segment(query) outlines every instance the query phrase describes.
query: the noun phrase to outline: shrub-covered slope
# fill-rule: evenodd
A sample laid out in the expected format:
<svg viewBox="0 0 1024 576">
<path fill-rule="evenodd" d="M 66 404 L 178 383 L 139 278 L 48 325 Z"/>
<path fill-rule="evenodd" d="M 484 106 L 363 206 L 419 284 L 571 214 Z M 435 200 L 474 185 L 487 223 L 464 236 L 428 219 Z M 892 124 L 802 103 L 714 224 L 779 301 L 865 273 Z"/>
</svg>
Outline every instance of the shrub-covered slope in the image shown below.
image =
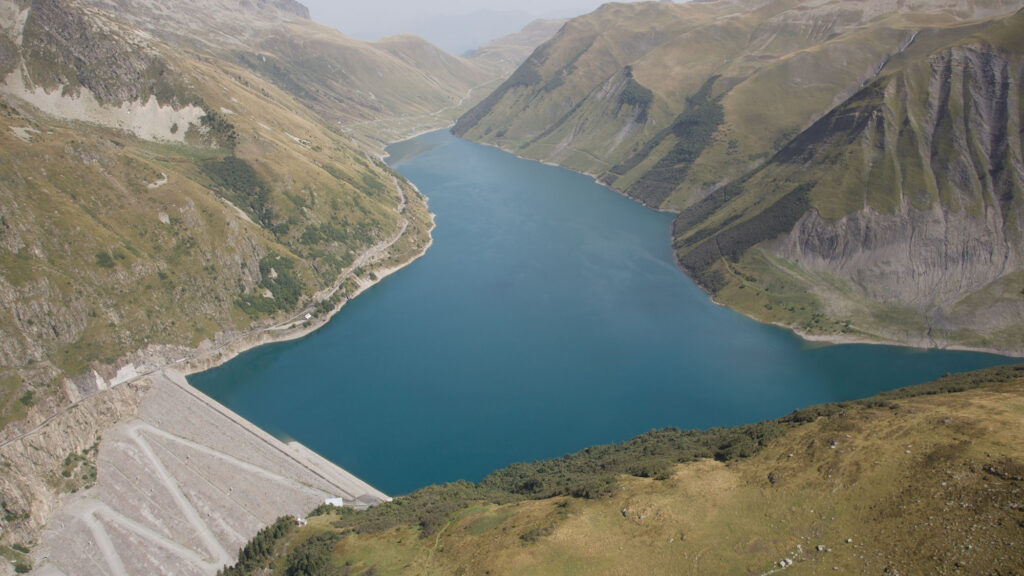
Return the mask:
<svg viewBox="0 0 1024 576">
<path fill-rule="evenodd" d="M 1024 372 L 1019 365 L 964 374 L 854 402 L 811 407 L 756 426 L 702 432 L 667 429 L 646 434 L 619 445 L 594 447 L 559 459 L 516 465 L 488 476 L 478 484 L 460 483 L 429 487 L 362 512 L 323 506 L 313 512 L 304 528 L 287 527 L 283 520 L 263 533 L 239 555 L 240 563 L 223 574 L 683 574 L 766 573 L 782 567 L 793 573 L 1014 573 L 1024 569 L 1018 548 L 1024 536 L 1024 513 L 1020 508 L 1024 476 L 1020 414 L 1024 407 Z"/>
<path fill-rule="evenodd" d="M 357 42 L 309 21 L 304 7 L 294 2 L 115 2 L 64 0 L 0 0 L 0 428 L 0 488 L 3 541 L 29 543 L 63 492 L 89 485 L 89 480 L 63 476 L 69 457 L 93 458 L 101 430 L 133 410 L 134 395 L 106 411 L 75 410 L 78 401 L 162 366 L 195 357 L 211 364 L 259 341 L 288 331 L 268 328 L 284 323 L 300 329 L 308 313 L 318 323 L 355 288 L 354 267 L 367 276 L 371 265 L 389 268 L 411 260 L 427 246 L 432 223 L 423 197 L 380 159 L 371 124 L 361 133 L 338 124 L 394 117 L 420 119 L 376 141 L 413 129 L 444 126 L 470 88 L 491 78 L 489 68 L 443 54 L 418 39 L 407 38 L 374 44 Z M 33 453 L 32 461 L 9 462 L 10 454 Z"/>
</svg>

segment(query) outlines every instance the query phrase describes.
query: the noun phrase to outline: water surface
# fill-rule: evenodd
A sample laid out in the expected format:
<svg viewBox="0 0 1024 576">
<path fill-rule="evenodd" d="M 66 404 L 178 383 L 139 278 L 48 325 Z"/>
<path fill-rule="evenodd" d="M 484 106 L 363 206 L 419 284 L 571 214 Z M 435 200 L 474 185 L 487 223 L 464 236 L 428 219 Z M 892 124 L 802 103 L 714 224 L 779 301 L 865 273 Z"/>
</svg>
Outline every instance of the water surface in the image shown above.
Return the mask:
<svg viewBox="0 0 1024 576">
<path fill-rule="evenodd" d="M 402 494 L 428 484 L 481 477 L 512 462 L 558 456 L 593 444 L 620 441 L 656 427 L 707 428 L 770 419 L 811 404 L 862 397 L 956 372 L 1009 362 L 1007 358 L 982 354 L 861 345 L 809 346 L 787 330 L 760 324 L 712 303 L 673 263 L 669 234 L 671 215 L 653 212 L 580 175 L 435 132 L 390 147 L 391 164 L 427 194 L 438 225 L 428 254 L 349 303 L 325 328 L 301 340 L 256 348 L 221 367 L 189 378 L 194 385 L 275 436 L 295 439 L 389 494 Z"/>
</svg>

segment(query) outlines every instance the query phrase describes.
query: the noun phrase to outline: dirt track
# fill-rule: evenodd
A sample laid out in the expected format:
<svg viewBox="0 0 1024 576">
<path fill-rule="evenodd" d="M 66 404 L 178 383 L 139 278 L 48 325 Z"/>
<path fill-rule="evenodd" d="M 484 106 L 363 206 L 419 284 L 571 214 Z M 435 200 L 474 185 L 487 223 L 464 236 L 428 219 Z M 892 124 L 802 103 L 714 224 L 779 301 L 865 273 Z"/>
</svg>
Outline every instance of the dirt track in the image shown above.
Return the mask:
<svg viewBox="0 0 1024 576">
<path fill-rule="evenodd" d="M 39 574 L 95 575 L 170 574 L 209 575 L 235 558 L 238 549 L 261 528 L 285 513 L 301 516 L 327 498 L 338 497 L 362 505 L 388 500 L 387 496 L 300 445 L 282 443 L 189 386 L 179 373 L 169 371 L 151 375 L 152 385 L 141 404 L 137 418 L 119 424 L 105 434 L 99 448 L 97 485 L 68 499 L 52 519 L 33 553 Z"/>
</svg>

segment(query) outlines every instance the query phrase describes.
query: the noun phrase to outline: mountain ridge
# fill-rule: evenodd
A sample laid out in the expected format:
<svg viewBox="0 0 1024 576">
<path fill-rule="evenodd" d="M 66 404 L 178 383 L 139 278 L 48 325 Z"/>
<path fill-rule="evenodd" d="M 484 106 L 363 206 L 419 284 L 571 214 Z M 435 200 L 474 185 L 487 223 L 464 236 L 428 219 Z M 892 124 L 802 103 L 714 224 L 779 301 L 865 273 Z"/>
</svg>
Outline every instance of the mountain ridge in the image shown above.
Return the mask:
<svg viewBox="0 0 1024 576">
<path fill-rule="evenodd" d="M 718 301 L 759 319 L 789 327 L 813 339 L 892 342 L 928 347 L 961 347 L 1021 355 L 1021 311 L 1016 289 L 1020 235 L 1012 192 L 970 192 L 989 180 L 967 176 L 997 168 L 1004 187 L 1019 188 L 1020 144 L 1004 133 L 985 134 L 984 126 L 1018 122 L 1013 91 L 985 92 L 982 83 L 1014 86 L 1021 48 L 1010 32 L 1020 27 L 1019 3 L 966 4 L 961 2 L 903 4 L 826 2 L 814 3 L 764 1 L 752 7 L 730 2 L 678 5 L 611 5 L 569 22 L 501 86 L 457 122 L 454 134 L 586 173 L 653 208 L 680 212 L 672 229 L 678 262 Z M 956 136 L 956 148 L 940 146 L 945 137 L 914 141 L 943 153 L 940 161 L 917 162 L 909 144 L 873 158 L 848 145 L 846 153 L 794 162 L 793 147 L 843 127 L 821 124 L 845 107 L 889 96 L 864 92 L 895 73 L 945 57 L 954 64 L 972 53 L 968 46 L 989 35 L 1002 50 L 973 64 L 978 78 L 960 83 L 987 108 Z M 883 224 L 876 214 L 840 229 L 831 223 L 856 211 L 856 199 L 869 187 L 874 208 L 889 212 L 903 203 L 900 186 L 919 186 L 930 191 L 912 202 L 920 210 L 929 196 L 948 223 L 925 230 L 925 221 Z M 903 88 L 912 103 L 899 104 L 876 129 L 898 135 L 900 124 L 925 122 L 921 106 L 959 108 L 945 114 L 946 121 L 977 111 L 958 97 L 927 100 L 928 85 L 921 73 Z M 872 226 L 919 231 L 935 245 L 920 261 L 898 247 L 911 245 L 907 239 L 889 238 L 890 253 L 871 252 L 864 230 Z M 988 227 L 947 199 L 965 195 L 1010 211 Z M 811 250 L 838 242 L 865 255 L 855 262 Z M 952 150 L 977 161 L 945 173 L 947 163 L 957 164 Z M 874 141 L 864 137 L 863 147 L 897 145 L 897 137 Z M 872 174 L 866 182 L 856 165 Z M 961 282 L 953 269 L 963 265 Z"/>
<path fill-rule="evenodd" d="M 0 0 L 0 288 L 0 460 L 8 471 L 0 475 L 2 543 L 31 547 L 62 496 L 94 484 L 96 449 L 103 431 L 132 414 L 143 396 L 132 383 L 169 364 L 195 371 L 222 362 L 251 346 L 302 335 L 324 324 L 347 300 L 419 255 L 429 246 L 433 223 L 424 196 L 380 159 L 381 141 L 444 125 L 501 73 L 498 67 L 445 55 L 419 40 L 379 45 L 356 41 L 309 20 L 306 8 L 290 0 L 185 2 L 172 7 L 151 1 Z M 386 127 L 353 123 L 398 118 Z"/>
</svg>

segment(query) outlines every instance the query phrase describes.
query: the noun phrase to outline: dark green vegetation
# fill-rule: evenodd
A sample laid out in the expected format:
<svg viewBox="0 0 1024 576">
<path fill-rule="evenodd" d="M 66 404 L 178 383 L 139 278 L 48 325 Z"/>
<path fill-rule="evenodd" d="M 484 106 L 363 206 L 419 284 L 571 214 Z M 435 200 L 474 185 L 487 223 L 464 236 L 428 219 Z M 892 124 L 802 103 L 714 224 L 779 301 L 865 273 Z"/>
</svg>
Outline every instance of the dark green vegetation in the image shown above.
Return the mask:
<svg viewBox="0 0 1024 576">
<path fill-rule="evenodd" d="M 454 133 L 590 174 L 649 206 L 681 212 L 672 232 L 678 261 L 717 300 L 756 318 L 818 335 L 934 346 L 958 345 L 1022 354 L 1024 302 L 1018 296 L 1024 284 L 1024 181 L 1018 135 L 1022 48 L 1020 3 L 943 0 L 898 9 L 874 3 L 795 3 L 778 0 L 751 11 L 742 2 L 610 5 L 571 21 L 508 81 L 456 123 Z"/>
<path fill-rule="evenodd" d="M 333 531 L 314 535 L 298 544 L 288 553 L 286 560 L 285 575 L 290 576 L 314 576 L 325 573 L 332 560 L 334 548 L 341 536 Z M 347 576 L 346 572 L 341 572 L 338 576 Z"/>
<path fill-rule="evenodd" d="M 714 140 L 714 135 L 724 120 L 721 96 L 713 97 L 713 87 L 719 76 L 710 77 L 695 94 L 686 98 L 686 106 L 672 124 L 645 144 L 643 148 L 622 164 L 611 169 L 609 174 L 621 176 L 634 169 L 670 136 L 674 138 L 674 143 L 669 151 L 657 161 L 651 169 L 626 189 L 626 193 L 647 205 L 657 207 L 662 205 L 681 181 L 685 179 L 693 164 Z M 647 109 L 652 99 L 652 93 L 637 84 L 630 73 L 630 81 L 619 98 L 640 102 Z"/>
<path fill-rule="evenodd" d="M 281 516 L 273 524 L 260 530 L 238 553 L 238 562 L 233 566 L 218 570 L 218 576 L 242 576 L 252 574 L 257 574 L 267 567 L 274 554 L 275 546 L 278 540 L 291 532 L 296 527 L 296 519 L 291 516 Z"/>
<path fill-rule="evenodd" d="M 789 232 L 810 206 L 809 192 L 814 184 L 802 183 L 760 212 L 744 221 L 741 226 L 730 226 L 740 219 L 740 215 L 733 215 L 714 227 L 703 228 L 689 236 L 679 235 L 674 245 L 680 255 L 679 262 L 695 281 L 711 293 L 716 293 L 729 282 L 719 268 L 713 267 L 724 259 L 735 264 L 746 251 L 759 243 Z M 680 216 L 681 221 L 694 219 L 699 214 L 720 203 L 731 193 L 736 194 L 736 188 L 742 188 L 743 183 L 735 183 L 713 193 L 699 203 L 685 210 Z M 687 230 L 677 222 L 673 230 Z M 713 236 L 715 241 L 706 241 Z"/>
<path fill-rule="evenodd" d="M 743 500 L 782 497 L 779 507 L 801 506 L 800 498 L 831 498 L 832 521 L 844 522 L 858 514 L 856 499 L 847 507 L 848 492 L 827 484 L 802 496 L 784 496 L 799 476 L 815 478 L 814 465 L 802 463 L 806 453 L 818 454 L 817 443 L 825 442 L 823 457 L 872 458 L 888 462 L 886 453 L 903 453 L 907 444 L 924 451 L 927 466 L 951 467 L 957 456 L 943 447 L 927 453 L 931 426 L 969 426 L 961 394 L 1017 391 L 1024 380 L 1024 364 L 946 376 L 931 383 L 900 389 L 862 400 L 821 405 L 795 411 L 784 418 L 754 425 L 703 431 L 657 430 L 616 445 L 597 446 L 562 458 L 512 466 L 494 473 L 477 484 L 462 482 L 429 487 L 362 512 L 321 505 L 310 514 L 309 525 L 293 536 L 282 535 L 276 544 L 273 574 L 357 574 L 364 570 L 424 572 L 403 550 L 412 547 L 463 557 L 481 554 L 470 539 L 484 536 L 478 544 L 487 550 L 484 564 L 496 569 L 498 552 L 512 553 L 523 546 L 556 546 L 552 554 L 571 554 L 581 562 L 598 562 L 610 542 L 632 547 L 658 546 L 653 530 L 674 517 L 655 502 L 683 498 L 692 514 L 700 514 L 700 506 L 722 507 L 719 513 L 696 523 L 703 528 L 674 533 L 672 540 L 689 540 L 709 533 L 725 539 L 729 533 L 753 531 L 748 520 L 724 510 L 733 492 Z M 882 438 L 878 448 L 856 447 L 870 436 L 870 426 L 891 425 L 912 425 L 896 438 Z M 566 539 L 582 528 L 604 543 L 594 548 L 578 542 L 563 548 L 549 537 L 557 531 Z M 654 563 L 651 557 L 644 568 L 653 572 L 676 571 L 687 565 L 680 551 Z M 965 488 L 958 497 L 967 503 L 986 491 L 1011 492 L 1014 481 L 997 486 L 986 480 L 981 488 Z M 1010 458 L 977 473 L 1006 480 L 1020 467 Z M 612 519 L 649 527 L 642 530 L 631 529 L 609 541 Z M 900 490 L 900 482 L 917 482 L 904 477 L 891 487 L 869 485 L 861 498 L 875 497 L 873 490 Z M 922 424 L 914 416 L 926 397 L 936 397 Z M 825 462 L 829 476 L 851 474 L 835 462 Z M 778 512 L 770 510 L 744 513 L 769 522 Z M 807 548 L 825 538 L 820 524 L 810 544 L 792 535 Z M 774 529 L 787 533 L 803 522 L 793 520 Z M 747 480 L 722 483 L 724 471 Z M 1011 423 L 1012 413 L 998 416 L 999 427 Z M 522 565 L 513 564 L 496 573 L 522 571 Z M 693 492 L 713 499 L 698 505 Z M 861 529 L 850 525 L 832 538 Z M 528 553 L 531 562 L 543 562 L 543 556 Z M 712 458 L 725 467 L 708 466 Z M 753 483 L 749 496 L 742 484 Z M 426 573 L 446 571 L 437 565 Z M 580 525 L 573 518 L 589 518 Z M 977 441 L 999 440 L 978 436 Z M 756 467 L 756 475 L 743 471 Z M 767 449 L 779 455 L 762 455 Z"/>
<path fill-rule="evenodd" d="M 269 187 L 247 162 L 234 156 L 228 156 L 222 159 L 204 161 L 200 166 L 204 174 L 212 180 L 217 191 L 265 227 L 273 226 L 273 211 L 268 203 L 270 194 Z"/>
<path fill-rule="evenodd" d="M 477 502 L 500 504 L 530 499 L 543 499 L 565 496 L 580 498 L 601 498 L 611 493 L 623 475 L 664 480 L 675 464 L 709 458 L 724 462 L 750 457 L 772 440 L 790 428 L 813 420 L 813 416 L 832 414 L 856 406 L 887 406 L 899 400 L 919 396 L 965 391 L 993 383 L 1007 382 L 1024 374 L 1024 364 L 949 376 L 933 382 L 888 392 L 871 398 L 849 402 L 827 404 L 799 410 L 781 419 L 743 426 L 705 430 L 683 430 L 672 428 L 651 431 L 622 443 L 596 446 L 556 459 L 515 464 L 492 473 L 476 484 L 463 481 L 425 488 L 367 510 L 320 508 L 319 512 L 331 512 L 341 516 L 338 525 L 357 532 L 379 532 L 401 524 L 419 525 L 422 536 L 428 536 L 442 528 L 457 511 Z"/>
<path fill-rule="evenodd" d="M 627 106 L 631 106 L 640 110 L 641 118 L 638 119 L 639 123 L 645 121 L 645 115 L 654 99 L 653 92 L 636 81 L 632 74 L 632 67 L 628 66 L 623 70 L 628 79 L 627 84 L 620 94 L 619 99 L 620 103 Z"/>
<path fill-rule="evenodd" d="M 237 304 L 241 308 L 254 319 L 280 311 L 286 312 L 294 310 L 303 292 L 303 285 L 297 274 L 296 263 L 293 259 L 272 254 L 261 259 L 259 264 L 261 279 L 259 286 L 269 292 L 270 296 L 252 293 L 241 296 Z"/>
<path fill-rule="evenodd" d="M 199 138 L 201 141 L 206 142 L 214 146 L 233 152 L 237 144 L 238 136 L 234 125 L 227 120 L 224 115 L 213 110 L 206 109 L 204 115 L 200 120 L 200 128 L 205 131 L 205 135 Z M 220 174 L 221 169 L 213 169 L 212 172 Z M 229 171 L 238 170 L 238 168 L 230 168 Z M 172 130 L 176 133 L 176 129 L 172 125 Z"/>
</svg>

